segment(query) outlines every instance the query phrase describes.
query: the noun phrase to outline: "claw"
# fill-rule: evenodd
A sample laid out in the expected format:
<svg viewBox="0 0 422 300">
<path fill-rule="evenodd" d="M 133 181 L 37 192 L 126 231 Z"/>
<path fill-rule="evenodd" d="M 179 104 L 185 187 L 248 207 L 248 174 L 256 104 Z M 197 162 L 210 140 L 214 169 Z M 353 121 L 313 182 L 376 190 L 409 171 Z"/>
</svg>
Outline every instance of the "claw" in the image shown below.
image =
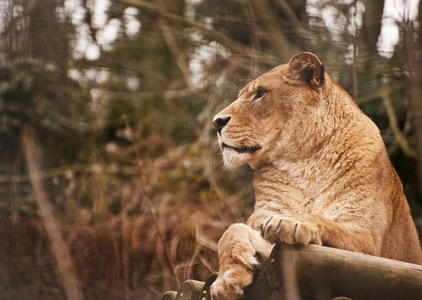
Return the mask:
<svg viewBox="0 0 422 300">
<path fill-rule="evenodd" d="M 280 218 L 280 219 L 277 226 L 276 237 L 279 238 L 281 233 L 282 229 L 281 225 L 283 221 L 283 218 Z"/>
<path fill-rule="evenodd" d="M 270 217 L 261 227 L 262 227 L 261 230 L 261 234 L 263 237 L 267 237 L 272 228 L 272 225 L 270 223 L 273 218 L 274 217 Z"/>
</svg>

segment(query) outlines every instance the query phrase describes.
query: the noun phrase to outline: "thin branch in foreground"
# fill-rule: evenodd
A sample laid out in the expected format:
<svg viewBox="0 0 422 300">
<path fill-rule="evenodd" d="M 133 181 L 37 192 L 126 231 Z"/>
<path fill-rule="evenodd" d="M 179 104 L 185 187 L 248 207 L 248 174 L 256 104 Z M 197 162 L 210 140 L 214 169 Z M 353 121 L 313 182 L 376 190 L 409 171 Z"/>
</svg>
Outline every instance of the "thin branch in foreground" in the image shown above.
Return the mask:
<svg viewBox="0 0 422 300">
<path fill-rule="evenodd" d="M 126 115 L 123 115 L 122 117 L 125 123 L 127 129 L 130 133 L 134 149 L 137 169 L 141 187 L 142 195 L 153 223 L 159 238 L 162 243 L 163 248 L 165 257 L 175 277 L 178 286 L 180 286 L 180 282 L 177 275 L 177 271 L 174 264 L 171 259 L 170 252 L 167 244 L 159 228 L 157 219 L 152 210 L 152 205 L 148 195 L 145 189 L 143 182 L 141 167 L 139 162 L 140 158 L 139 152 L 135 142 L 135 136 L 132 129 L 129 124 Z"/>
<path fill-rule="evenodd" d="M 41 178 L 37 175 L 40 171 L 41 150 L 35 139 L 35 133 L 33 129 L 25 127 L 22 133 L 22 149 L 25 156 L 33 190 L 36 202 L 48 236 L 51 245 L 51 249 L 56 261 L 59 272 L 62 278 L 67 299 L 72 300 L 79 300 L 84 299 L 83 292 L 75 270 L 76 270 L 68 248 L 60 232 L 60 227 L 58 222 L 53 213 L 53 208 L 43 187 Z"/>
</svg>

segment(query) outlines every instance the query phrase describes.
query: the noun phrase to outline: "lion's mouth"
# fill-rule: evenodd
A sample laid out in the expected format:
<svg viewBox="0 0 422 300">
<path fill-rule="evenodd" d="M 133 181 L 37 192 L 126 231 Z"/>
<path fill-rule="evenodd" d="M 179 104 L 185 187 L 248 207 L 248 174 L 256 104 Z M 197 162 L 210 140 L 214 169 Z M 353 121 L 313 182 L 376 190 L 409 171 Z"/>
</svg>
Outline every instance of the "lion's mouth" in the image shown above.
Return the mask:
<svg viewBox="0 0 422 300">
<path fill-rule="evenodd" d="M 243 146 L 239 148 L 234 147 L 223 143 L 222 146 L 223 149 L 226 148 L 232 149 L 239 153 L 253 153 L 261 149 L 262 149 L 262 147 L 258 145 L 252 146 Z"/>
</svg>

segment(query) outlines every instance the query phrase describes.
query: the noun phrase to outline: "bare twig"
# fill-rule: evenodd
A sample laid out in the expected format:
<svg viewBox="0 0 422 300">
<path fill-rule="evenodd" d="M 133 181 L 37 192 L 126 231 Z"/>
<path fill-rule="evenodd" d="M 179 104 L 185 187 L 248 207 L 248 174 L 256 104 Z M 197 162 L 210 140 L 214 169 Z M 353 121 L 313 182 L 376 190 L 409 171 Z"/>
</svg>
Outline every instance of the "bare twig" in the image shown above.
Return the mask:
<svg viewBox="0 0 422 300">
<path fill-rule="evenodd" d="M 304 26 L 305 23 L 297 17 L 291 6 L 292 5 L 285 0 L 278 0 L 274 2 L 280 7 L 280 8 L 286 16 L 288 20 L 294 27 L 295 32 L 299 34 L 303 38 L 307 39 L 311 38 L 315 36 L 315 34 L 309 30 Z"/>
<path fill-rule="evenodd" d="M 402 149 L 403 151 L 408 157 L 417 158 L 417 152 L 411 147 L 406 139 L 402 134 L 399 127 L 398 122 L 394 108 L 390 100 L 388 95 L 384 95 L 382 98 L 384 106 L 386 110 L 390 125 L 391 128 L 395 137 L 395 139 Z"/>
<path fill-rule="evenodd" d="M 262 60 L 264 59 L 269 62 L 278 62 L 279 58 L 267 53 L 261 52 L 262 51 L 257 52 L 250 48 L 238 42 L 231 38 L 227 35 L 221 32 L 214 30 L 206 25 L 195 21 L 186 19 L 181 16 L 167 11 L 161 7 L 149 1 L 141 0 L 117 0 L 119 2 L 136 7 L 141 9 L 145 9 L 150 10 L 157 13 L 164 18 L 169 22 L 176 22 L 180 24 L 188 25 L 199 30 L 213 38 L 214 40 L 230 50 L 233 53 L 238 53 L 248 57 L 256 56 Z"/>
<path fill-rule="evenodd" d="M 273 9 L 272 9 L 267 1 L 251 1 L 250 3 L 252 6 L 255 13 L 255 18 L 265 19 L 265 22 L 261 25 L 257 34 L 268 37 L 269 42 L 275 44 L 275 48 L 278 48 L 276 55 L 283 60 L 286 60 L 290 58 L 292 52 L 299 52 L 299 49 L 288 40 L 284 31 L 278 24 L 278 21 Z"/>
<path fill-rule="evenodd" d="M 162 20 L 159 22 L 159 26 L 163 35 L 164 39 L 167 44 L 169 50 L 172 54 L 175 59 L 177 65 L 183 76 L 186 86 L 191 90 L 195 89 L 191 81 L 191 73 L 185 57 L 179 49 L 175 38 L 171 28 L 168 25 L 166 21 Z"/>
<path fill-rule="evenodd" d="M 355 99 L 359 105 L 360 105 L 376 100 L 382 99 L 385 95 L 389 96 L 388 95 L 396 93 L 404 89 L 407 86 L 403 83 L 401 83 L 396 85 L 383 87 L 383 88 L 367 94 L 358 96 L 358 97 L 359 98 Z"/>
<path fill-rule="evenodd" d="M 352 70 L 353 90 L 353 98 L 356 102 L 356 100 L 358 96 L 358 89 L 357 74 L 356 65 L 358 46 L 358 35 L 359 31 L 357 21 L 357 15 L 358 11 L 357 6 L 357 0 L 355 0 L 354 3 L 355 11 L 354 16 L 354 20 L 355 32 L 353 38 L 353 55 Z"/>
<path fill-rule="evenodd" d="M 10 182 L 19 183 L 32 181 L 35 177 L 38 180 L 59 176 L 76 173 L 76 172 L 93 173 L 103 173 L 108 174 L 121 173 L 127 175 L 135 175 L 138 173 L 134 167 L 130 167 L 118 168 L 114 165 L 110 165 L 106 166 L 99 164 L 75 164 L 71 165 L 66 165 L 46 170 L 35 170 L 32 174 L 26 175 L 0 175 L 0 183 L 8 183 Z"/>
<path fill-rule="evenodd" d="M 129 131 L 132 138 L 133 145 L 136 159 L 136 165 L 140 182 L 141 189 L 143 197 L 152 221 L 163 247 L 166 260 L 170 267 L 176 280 L 178 286 L 180 286 L 180 281 L 177 275 L 177 271 L 173 262 L 171 258 L 169 248 L 159 228 L 157 219 L 154 213 L 153 214 L 152 205 L 149 196 L 145 190 L 143 182 L 142 173 L 140 163 L 140 157 L 138 149 L 135 142 L 135 136 L 131 127 L 128 122 L 126 115 L 121 116 L 125 122 L 127 130 Z"/>
<path fill-rule="evenodd" d="M 121 214 L 121 219 L 122 253 L 122 260 L 123 274 L 125 297 L 126 300 L 130 300 L 132 291 L 130 281 L 130 257 L 131 241 L 133 228 L 130 223 L 129 218 L 129 213 L 131 209 L 139 205 L 139 201 L 138 196 L 135 192 L 133 195 L 131 187 L 126 186 L 122 188 L 121 205 L 122 209 Z"/>
</svg>

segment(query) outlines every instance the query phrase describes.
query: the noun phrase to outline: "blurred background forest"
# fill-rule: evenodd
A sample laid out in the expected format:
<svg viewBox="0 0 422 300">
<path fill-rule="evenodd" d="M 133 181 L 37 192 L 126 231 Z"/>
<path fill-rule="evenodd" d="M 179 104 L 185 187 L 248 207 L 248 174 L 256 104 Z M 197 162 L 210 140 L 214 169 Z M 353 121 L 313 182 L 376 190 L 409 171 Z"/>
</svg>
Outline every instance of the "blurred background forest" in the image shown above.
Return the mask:
<svg viewBox="0 0 422 300">
<path fill-rule="evenodd" d="M 380 128 L 391 159 L 402 181 L 418 229 L 422 230 L 422 5 L 419 1 L 379 0 L 149 0 L 1 0 L 0 5 L 0 241 L 0 299 L 159 299 L 163 291 L 176 288 L 187 278 L 205 280 L 210 273 L 218 269 L 216 247 L 219 236 L 232 222 L 244 222 L 253 210 L 253 175 L 248 166 L 233 170 L 224 169 L 211 123 L 213 116 L 236 98 L 239 89 L 256 76 L 288 60 L 293 55 L 302 51 L 313 51 L 324 60 L 327 70 L 354 98 L 363 111 L 373 119 Z"/>
</svg>

